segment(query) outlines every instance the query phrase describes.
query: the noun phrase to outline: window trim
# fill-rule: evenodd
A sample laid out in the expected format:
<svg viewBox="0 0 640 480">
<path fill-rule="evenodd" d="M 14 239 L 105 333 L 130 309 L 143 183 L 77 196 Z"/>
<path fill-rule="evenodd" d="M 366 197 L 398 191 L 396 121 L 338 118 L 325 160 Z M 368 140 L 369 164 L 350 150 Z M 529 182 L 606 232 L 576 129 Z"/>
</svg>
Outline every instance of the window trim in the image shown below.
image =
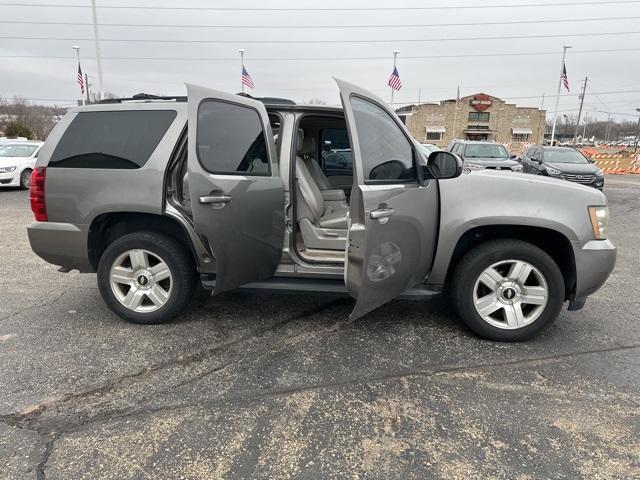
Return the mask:
<svg viewBox="0 0 640 480">
<path fill-rule="evenodd" d="M 262 112 L 257 108 L 252 106 L 213 97 L 208 97 L 201 100 L 198 105 L 197 114 L 197 122 L 195 136 L 195 149 L 198 162 L 202 169 L 209 174 L 214 175 L 222 175 L 252 177 L 273 177 L 272 160 L 268 143 L 268 138 L 262 116 Z M 264 173 L 257 173 L 237 171 L 232 172 L 218 171 L 212 171 L 207 168 L 200 157 L 198 145 L 199 145 L 199 136 L 200 110 L 203 104 L 209 102 L 222 103 L 248 109 L 254 111 L 257 115 L 262 129 L 263 137 L 265 141 L 265 149 L 267 156 L 268 172 Z"/>
<path fill-rule="evenodd" d="M 391 120 L 399 129 L 401 133 L 410 144 L 412 155 L 412 163 L 415 170 L 416 179 L 401 179 L 377 180 L 363 179 L 365 185 L 394 185 L 419 184 L 424 180 L 422 171 L 417 160 L 416 149 L 413 141 L 411 137 L 407 135 L 401 124 L 398 123 L 393 116 L 389 114 L 387 108 L 381 105 L 375 100 L 365 96 L 352 92 L 349 97 L 349 105 L 352 113 L 354 112 L 353 107 L 352 100 L 354 97 L 370 103 L 381 109 L 385 114 L 389 116 Z M 354 144 L 351 133 L 348 128 L 349 139 L 353 149 Z M 354 123 L 355 125 L 355 118 L 353 118 Z M 354 157 L 354 163 L 356 160 L 354 155 Z M 360 150 L 359 141 L 358 143 L 359 148 Z"/>
</svg>

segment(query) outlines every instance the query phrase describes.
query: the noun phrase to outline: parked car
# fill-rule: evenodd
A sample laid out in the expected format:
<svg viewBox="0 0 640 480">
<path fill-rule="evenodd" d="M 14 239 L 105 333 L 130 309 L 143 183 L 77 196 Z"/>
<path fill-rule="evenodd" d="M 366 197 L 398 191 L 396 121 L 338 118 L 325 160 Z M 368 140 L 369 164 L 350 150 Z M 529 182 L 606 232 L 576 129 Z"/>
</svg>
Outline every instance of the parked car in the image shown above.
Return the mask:
<svg viewBox="0 0 640 480">
<path fill-rule="evenodd" d="M 24 142 L 29 140 L 28 139 L 24 137 L 16 137 L 12 138 L 6 137 L 0 137 L 0 146 L 10 143 Z"/>
<path fill-rule="evenodd" d="M 442 150 L 440 148 L 433 144 L 425 143 L 420 143 L 418 146 L 421 151 L 427 155 L 433 152 Z"/>
<path fill-rule="evenodd" d="M 465 167 L 476 169 L 508 170 L 516 172 L 521 172 L 523 168 L 521 164 L 517 160 L 515 155 L 510 155 L 503 145 L 491 142 L 483 141 L 469 141 L 463 140 L 454 142 L 449 148 L 449 151 L 458 155 L 463 159 Z"/>
<path fill-rule="evenodd" d="M 525 173 L 548 176 L 586 185 L 602 190 L 604 186 L 604 172 L 598 167 L 580 151 L 573 148 L 565 147 L 554 147 L 540 146 L 536 145 L 527 149 L 521 158 L 521 162 Z"/>
<path fill-rule="evenodd" d="M 43 142 L 17 142 L 0 145 L 0 187 L 20 187 L 24 189 L 28 189 L 30 185 L 30 179 L 32 171 L 35 166 L 38 154 Z"/>
<path fill-rule="evenodd" d="M 527 340 L 556 319 L 565 301 L 571 310 L 582 308 L 587 297 L 601 287 L 614 267 L 617 248 L 607 239 L 608 211 L 604 195 L 596 190 L 545 178 L 463 169 L 461 157 L 441 150 L 425 156 L 395 113 L 382 99 L 354 85 L 337 80 L 344 108 L 274 103 L 188 85 L 188 98 L 132 102 L 122 100 L 71 109 L 49 136 L 37 161 L 30 194 L 35 220 L 27 229 L 33 252 L 65 271 L 96 272 L 99 290 L 108 307 L 127 321 L 146 324 L 165 322 L 178 315 L 188 303 L 197 283 L 216 294 L 238 288 L 353 295 L 356 301 L 350 318 L 358 318 L 397 297 L 416 299 L 432 297 L 447 287 L 460 318 L 481 337 L 505 341 Z M 321 168 L 321 149 L 328 136 L 348 143 L 354 168 L 335 175 Z M 273 140 L 271 124 L 279 125 L 278 148 Z M 351 178 L 350 199 L 345 195 L 344 178 Z"/>
</svg>

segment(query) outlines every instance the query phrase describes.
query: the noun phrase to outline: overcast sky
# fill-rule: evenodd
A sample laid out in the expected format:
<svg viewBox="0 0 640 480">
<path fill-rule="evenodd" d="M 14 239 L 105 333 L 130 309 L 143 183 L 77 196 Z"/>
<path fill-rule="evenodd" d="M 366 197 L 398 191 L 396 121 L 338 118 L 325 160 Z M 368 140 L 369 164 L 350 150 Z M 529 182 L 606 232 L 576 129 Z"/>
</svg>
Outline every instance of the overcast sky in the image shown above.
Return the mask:
<svg viewBox="0 0 640 480">
<path fill-rule="evenodd" d="M 551 112 L 558 81 L 562 43 L 573 44 L 566 61 L 571 93 L 578 94 L 582 78 L 590 76 L 585 105 L 593 116 L 595 109 L 631 115 L 640 104 L 640 1 L 585 5 L 596 0 L 556 0 L 553 7 L 541 7 L 550 0 L 486 0 L 481 8 L 450 8 L 482 5 L 471 0 L 441 1 L 395 0 L 251 1 L 162 0 L 154 1 L 98 0 L 98 17 L 102 51 L 105 90 L 124 96 L 140 92 L 185 94 L 184 81 L 233 92 L 240 90 L 239 48 L 246 49 L 245 64 L 255 83 L 256 96 L 285 96 L 301 102 L 317 97 L 333 105 L 339 101 L 332 75 L 350 81 L 389 99 L 389 88 L 385 86 L 392 69 L 393 49 L 399 50 L 398 67 L 403 86 L 394 98 L 397 102 L 435 101 L 454 97 L 459 84 L 462 96 L 482 91 L 524 106 L 540 106 L 545 93 L 544 107 Z M 78 97 L 76 66 L 72 45 L 81 46 L 82 68 L 98 86 L 90 0 L 12 0 L 21 6 L 12 6 L 0 0 L 0 72 L 0 93 L 1 97 L 24 96 L 38 103 L 68 104 Z M 578 96 L 563 96 L 560 101 L 560 112 L 577 113 Z M 163 10 L 156 7 L 244 8 L 248 10 Z M 14 23 L 19 22 L 76 22 L 90 25 L 58 25 Z M 164 25 L 159 27 L 135 26 L 107 26 L 111 23 Z M 36 4 L 81 5 L 77 8 L 30 6 Z M 538 4 L 534 7 L 498 8 L 494 5 Z M 508 37 L 533 36 L 539 37 L 484 40 L 477 37 Z M 124 5 L 149 6 L 141 9 L 104 8 Z M 299 10 L 319 7 L 340 9 L 351 8 L 360 10 Z M 43 37 L 47 40 L 10 39 L 6 37 Z M 161 57 L 196 59 L 192 60 L 162 60 Z M 251 10 L 258 8 L 283 8 L 275 11 Z M 165 43 L 143 42 L 133 40 L 163 40 Z M 571 33 L 572 37 L 544 37 Z M 557 5 L 570 2 L 581 3 L 575 6 Z M 393 10 L 368 10 L 376 6 Z M 611 50 L 606 52 L 584 53 L 591 50 Z M 410 10 L 406 7 L 427 7 L 421 10 Z M 497 22 L 529 22 L 501 25 Z M 436 26 L 444 24 L 472 24 L 453 26 Z M 616 115 L 620 119 L 633 119 L 629 116 Z M 207 43 L 183 42 L 196 39 Z M 133 57 L 138 59 L 117 59 L 113 57 Z M 407 58 L 451 56 L 447 58 Z M 619 35 L 593 35 L 601 32 Z M 271 28 L 281 26 L 301 28 Z"/>
</svg>

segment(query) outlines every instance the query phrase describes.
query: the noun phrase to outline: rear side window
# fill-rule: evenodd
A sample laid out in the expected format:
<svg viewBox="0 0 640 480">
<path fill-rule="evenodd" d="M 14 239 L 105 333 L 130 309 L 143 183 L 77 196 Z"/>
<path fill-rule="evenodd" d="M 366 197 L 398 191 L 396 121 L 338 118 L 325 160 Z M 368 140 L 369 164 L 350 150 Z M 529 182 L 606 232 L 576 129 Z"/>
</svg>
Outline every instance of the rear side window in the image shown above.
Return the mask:
<svg viewBox="0 0 640 480">
<path fill-rule="evenodd" d="M 205 100 L 199 105 L 196 142 L 198 158 L 203 168 L 211 173 L 244 175 L 267 176 L 271 174 L 264 128 L 259 113 L 252 108 L 236 104 L 212 100 Z"/>
<path fill-rule="evenodd" d="M 73 120 L 57 145 L 49 162 L 48 167 L 75 168 L 136 169 L 144 165 L 176 117 L 176 112 L 172 110 L 132 110 L 120 111 L 81 112 Z"/>
<path fill-rule="evenodd" d="M 363 166 L 365 183 L 376 182 L 395 183 L 416 180 L 416 172 L 414 166 L 412 146 L 392 117 L 384 110 L 370 101 L 357 97 L 352 97 L 351 101 Z"/>
<path fill-rule="evenodd" d="M 328 170 L 347 170 L 351 175 L 352 169 L 352 154 L 349 142 L 348 132 L 346 128 L 329 128 L 321 130 L 320 141 L 322 164 L 323 169 Z"/>
</svg>

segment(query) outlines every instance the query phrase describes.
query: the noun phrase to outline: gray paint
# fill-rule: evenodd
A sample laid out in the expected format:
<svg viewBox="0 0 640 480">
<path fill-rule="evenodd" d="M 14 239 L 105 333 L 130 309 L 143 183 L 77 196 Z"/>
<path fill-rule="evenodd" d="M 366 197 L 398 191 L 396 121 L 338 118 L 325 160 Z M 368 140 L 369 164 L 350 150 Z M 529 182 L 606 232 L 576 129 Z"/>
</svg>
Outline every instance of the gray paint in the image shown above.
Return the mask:
<svg viewBox="0 0 640 480">
<path fill-rule="evenodd" d="M 369 92 L 354 85 L 336 79 L 340 92 L 349 132 L 355 174 L 350 201 L 350 217 L 347 247 L 347 261 L 345 277 L 348 289 L 357 301 L 350 318 L 357 318 L 398 296 L 423 280 L 430 268 L 435 244 L 439 206 L 438 182 L 432 181 L 422 184 L 365 185 L 362 155 L 358 139 L 358 126 L 350 101 L 354 95 L 370 100 L 385 110 L 391 116 L 413 146 L 414 152 L 419 151 L 418 146 L 395 113 L 386 107 L 385 102 Z M 374 256 L 379 256 L 392 247 L 398 258 L 395 272 L 382 280 L 369 278 L 367 268 Z M 380 220 L 371 217 L 372 211 L 391 208 L 394 212 L 391 217 Z"/>
</svg>

